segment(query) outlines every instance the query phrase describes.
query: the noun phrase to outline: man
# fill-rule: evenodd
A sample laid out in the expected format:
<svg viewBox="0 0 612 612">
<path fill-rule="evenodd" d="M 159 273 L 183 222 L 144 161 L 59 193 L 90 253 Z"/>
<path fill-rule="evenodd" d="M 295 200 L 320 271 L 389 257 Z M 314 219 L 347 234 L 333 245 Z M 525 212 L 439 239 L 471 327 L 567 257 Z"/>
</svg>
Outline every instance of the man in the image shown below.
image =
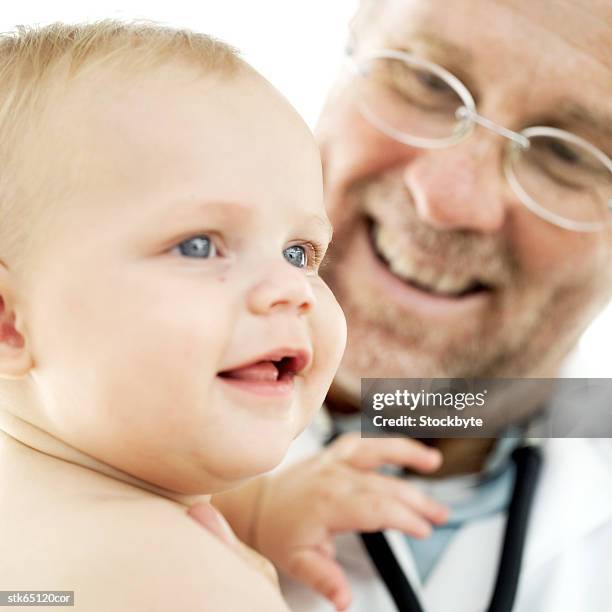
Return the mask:
<svg viewBox="0 0 612 612">
<path fill-rule="evenodd" d="M 316 130 L 323 154 L 328 212 L 335 229 L 334 242 L 323 275 L 344 308 L 348 325 L 348 348 L 326 403 L 331 418 L 358 410 L 361 377 L 555 377 L 582 332 L 610 298 L 612 287 L 612 233 L 608 198 L 612 196 L 612 2 L 605 0 L 568 2 L 516 0 L 363 0 L 352 25 L 349 66 L 329 96 Z M 612 610 L 612 595 L 603 581 L 612 574 L 612 478 L 604 455 L 608 440 L 564 439 L 545 444 L 543 469 L 537 489 L 514 610 L 523 612 Z M 483 494 L 437 550 L 425 550 L 395 537 L 394 551 L 427 610 L 486 610 L 497 571 L 509 494 L 505 494 Z M 338 558 L 350 576 L 355 611 L 396 609 L 356 535 L 338 538 Z M 490 440 L 439 440 L 445 463 L 439 474 L 454 482 L 483 469 L 491 455 Z M 293 610 L 329 609 L 302 587 L 285 582 L 284 591 Z M 321 445 L 321 437 L 311 430 L 300 438 L 293 457 L 308 455 Z M 538 125 L 552 130 L 526 130 Z M 435 498 L 436 486 L 425 489 Z"/>
<path fill-rule="evenodd" d="M 347 68 L 330 95 L 316 130 L 323 154 L 328 212 L 335 229 L 334 243 L 321 272 L 344 308 L 348 325 L 347 351 L 326 401 L 326 417 L 299 437 L 289 460 L 297 463 L 275 476 L 277 493 L 259 504 L 256 511 L 282 534 L 296 506 L 306 516 L 305 506 L 326 492 L 313 486 L 319 473 L 334 484 L 334 502 L 344 503 L 340 475 L 353 479 L 361 450 L 352 437 L 351 459 L 329 477 L 329 466 L 340 453 L 322 449 L 328 435 L 357 427 L 361 378 L 422 377 L 556 377 L 570 349 L 612 294 L 612 2 L 606 0 L 566 2 L 547 0 L 362 0 L 351 29 Z M 335 556 L 349 579 L 353 611 L 420 610 L 430 611 L 611 612 L 612 594 L 604 579 L 612 574 L 612 488 L 610 442 L 603 439 L 551 439 L 543 444 L 543 465 L 529 509 L 530 521 L 519 546 L 503 529 L 525 514 L 524 496 L 515 499 L 520 469 L 509 458 L 520 438 L 435 440 L 445 459 L 435 478 L 410 478 L 426 495 L 451 507 L 450 521 L 421 541 L 389 529 L 383 537 L 421 605 L 392 591 L 375 548 L 366 549 L 357 534 L 345 534 L 322 544 L 319 562 L 301 567 L 309 584 L 343 607 L 346 599 L 332 583 L 343 584 L 329 556 Z M 282 587 L 292 611 L 330 610 L 329 604 L 312 590 L 285 579 Z M 504 537 L 522 562 L 515 577 L 499 569 Z M 525 422 L 540 405 L 504 405 L 509 422 Z M 249 543 L 286 570 L 260 533 Z M 379 513 L 387 502 L 382 493 L 379 503 L 357 517 L 367 532 L 365 515 Z M 227 513 L 239 536 L 244 518 Z M 336 533 L 350 531 L 338 516 Z M 360 513 L 346 505 L 351 521 Z M 497 598 L 496 583 L 506 595 Z"/>
</svg>

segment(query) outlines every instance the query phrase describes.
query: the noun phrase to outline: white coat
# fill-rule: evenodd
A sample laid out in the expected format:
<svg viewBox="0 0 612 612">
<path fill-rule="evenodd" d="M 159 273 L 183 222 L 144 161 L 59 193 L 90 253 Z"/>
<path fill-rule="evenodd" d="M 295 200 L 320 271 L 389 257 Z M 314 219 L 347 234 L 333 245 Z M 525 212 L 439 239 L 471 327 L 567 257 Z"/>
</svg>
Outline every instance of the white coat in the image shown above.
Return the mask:
<svg viewBox="0 0 612 612">
<path fill-rule="evenodd" d="M 612 612 L 612 440 L 602 439 L 549 439 L 543 443 L 544 463 L 533 505 L 514 612 Z M 423 586 L 420 581 L 404 535 L 388 530 L 385 535 L 419 598 L 426 612 L 484 612 L 489 604 L 497 569 L 506 515 L 501 513 L 469 524 L 455 534 Z M 395 612 L 396 608 L 356 535 L 346 534 L 336 539 L 338 557 L 350 580 L 353 600 L 349 612 Z M 328 602 L 301 584 L 282 578 L 282 588 L 292 612 L 329 612 L 334 609 Z M 307 456 L 321 448 L 323 431 L 320 420 L 298 438 L 288 458 L 288 463 Z"/>
</svg>

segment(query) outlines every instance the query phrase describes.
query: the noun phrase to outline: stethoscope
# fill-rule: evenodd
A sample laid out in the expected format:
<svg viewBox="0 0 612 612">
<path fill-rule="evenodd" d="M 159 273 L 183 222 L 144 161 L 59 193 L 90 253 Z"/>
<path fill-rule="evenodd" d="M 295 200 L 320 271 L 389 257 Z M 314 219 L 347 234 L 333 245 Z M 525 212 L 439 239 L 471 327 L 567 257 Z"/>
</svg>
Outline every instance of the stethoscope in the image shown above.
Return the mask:
<svg viewBox="0 0 612 612">
<path fill-rule="evenodd" d="M 542 463 L 542 455 L 540 447 L 533 443 L 526 443 L 513 451 L 511 456 L 516 468 L 515 478 L 504 535 L 502 549 L 493 594 L 486 612 L 511 612 L 516 596 L 526 538 L 529 517 Z M 369 556 L 393 600 L 399 612 L 425 612 L 410 583 L 382 532 L 359 534 Z M 341 434 L 335 429 L 328 439 L 327 444 Z"/>
</svg>

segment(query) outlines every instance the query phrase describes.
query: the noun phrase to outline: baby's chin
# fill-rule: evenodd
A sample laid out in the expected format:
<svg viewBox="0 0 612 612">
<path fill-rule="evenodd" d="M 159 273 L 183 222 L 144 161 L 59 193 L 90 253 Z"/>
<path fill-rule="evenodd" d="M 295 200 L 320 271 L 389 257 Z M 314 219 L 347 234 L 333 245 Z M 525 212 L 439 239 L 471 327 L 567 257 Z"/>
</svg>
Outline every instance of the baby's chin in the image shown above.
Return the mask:
<svg viewBox="0 0 612 612">
<path fill-rule="evenodd" d="M 312 418 L 311 401 L 305 406 L 304 398 L 300 395 L 287 413 L 259 415 L 250 411 L 234 411 L 236 418 L 216 419 L 214 428 L 196 424 L 188 432 L 183 428 L 174 428 L 165 438 L 154 441 L 147 437 L 148 448 L 139 454 L 134 452 L 135 445 L 121 445 L 131 450 L 127 454 L 118 448 L 114 448 L 126 463 L 140 472 L 138 476 L 162 488 L 186 495 L 202 495 L 216 493 L 239 485 L 245 481 L 273 470 L 283 461 L 294 439 L 304 428 Z M 134 473 L 134 469 L 125 470 Z"/>
<path fill-rule="evenodd" d="M 289 441 L 285 444 L 268 444 L 264 449 L 261 445 L 259 449 L 252 448 L 250 449 L 242 449 L 237 452 L 235 456 L 224 461 L 220 461 L 218 471 L 212 473 L 216 476 L 220 486 L 223 486 L 222 483 L 226 483 L 226 489 L 249 479 L 262 475 L 274 469 L 282 462 L 286 455 L 291 441 Z"/>
<path fill-rule="evenodd" d="M 255 447 L 236 449 L 232 452 L 228 451 L 216 457 L 206 457 L 191 465 L 184 465 L 175 467 L 161 464 L 152 470 L 139 475 L 156 486 L 183 495 L 194 495 L 215 494 L 236 487 L 253 478 L 264 474 L 276 468 L 283 460 L 288 450 L 290 441 L 285 444 L 268 444 L 263 440 Z"/>
</svg>

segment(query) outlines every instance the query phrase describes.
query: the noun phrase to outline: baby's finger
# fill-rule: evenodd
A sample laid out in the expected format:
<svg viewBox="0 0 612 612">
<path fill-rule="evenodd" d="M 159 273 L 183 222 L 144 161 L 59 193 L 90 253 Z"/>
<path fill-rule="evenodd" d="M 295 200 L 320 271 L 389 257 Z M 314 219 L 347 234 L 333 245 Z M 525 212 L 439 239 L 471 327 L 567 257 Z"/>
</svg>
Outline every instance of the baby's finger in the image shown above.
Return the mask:
<svg viewBox="0 0 612 612">
<path fill-rule="evenodd" d="M 430 536 L 432 530 L 431 523 L 422 517 L 403 502 L 393 497 L 375 494 L 369 492 L 357 492 L 352 499 L 347 501 L 327 517 L 328 528 L 334 533 L 351 531 L 374 532 L 389 529 L 395 529 L 420 539 Z"/>
<path fill-rule="evenodd" d="M 442 455 L 437 449 L 427 446 L 421 442 L 408 438 L 361 438 L 358 433 L 349 433 L 338 438 L 329 448 L 332 455 L 358 469 L 365 470 L 372 470 L 386 464 L 412 468 L 420 472 L 432 472 L 439 468 L 442 462 Z"/>
<path fill-rule="evenodd" d="M 309 548 L 302 548 L 292 552 L 287 569 L 289 574 L 294 578 L 305 584 L 332 602 L 338 611 L 346 610 L 350 604 L 351 598 L 349 585 L 341 566 L 331 557 L 315 549 Z"/>
<path fill-rule="evenodd" d="M 445 523 L 448 519 L 449 509 L 425 494 L 413 485 L 396 477 L 383 475 L 373 472 L 359 472 L 355 484 L 356 488 L 362 492 L 383 497 L 393 496 L 401 501 L 417 513 L 433 523 L 440 524 Z"/>
</svg>

